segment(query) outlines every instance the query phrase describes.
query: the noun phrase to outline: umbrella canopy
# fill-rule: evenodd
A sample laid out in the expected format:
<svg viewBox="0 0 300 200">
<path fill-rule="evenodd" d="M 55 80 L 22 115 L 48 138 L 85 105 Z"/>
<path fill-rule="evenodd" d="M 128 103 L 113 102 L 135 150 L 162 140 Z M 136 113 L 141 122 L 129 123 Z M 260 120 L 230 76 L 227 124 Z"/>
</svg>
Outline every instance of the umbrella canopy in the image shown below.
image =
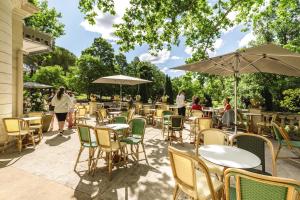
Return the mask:
<svg viewBox="0 0 300 200">
<path fill-rule="evenodd" d="M 151 81 L 134 77 L 127 76 L 123 75 L 114 75 L 112 76 L 102 77 L 92 82 L 95 83 L 111 84 L 126 85 L 134 85 L 146 83 L 150 83 Z"/>
<path fill-rule="evenodd" d="M 24 84 L 24 88 L 33 89 L 43 89 L 52 88 L 52 86 L 39 83 L 33 82 L 25 82 Z"/>
<path fill-rule="evenodd" d="M 294 53 L 288 50 L 278 46 L 270 43 L 271 44 L 267 44 L 255 47 L 238 50 L 234 52 L 219 56 L 214 57 L 190 64 L 184 65 L 178 67 L 172 68 L 178 70 L 182 70 L 205 73 L 216 75 L 228 76 L 229 75 L 234 75 L 235 79 L 234 84 L 234 89 L 235 97 L 234 101 L 235 105 L 235 125 L 237 124 L 237 79 L 238 74 L 249 73 L 255 73 L 260 72 L 271 73 L 290 76 L 300 76 L 300 54 Z M 235 126 L 235 132 L 237 130 Z"/>
<path fill-rule="evenodd" d="M 231 53 L 207 59 L 197 62 L 173 68 L 173 69 L 191 71 L 225 76 L 230 75 L 246 73 L 251 73 L 260 72 L 271 73 L 290 76 L 300 76 L 300 54 L 294 53 L 288 50 L 273 44 L 267 44 L 259 46 L 240 50 Z"/>
</svg>

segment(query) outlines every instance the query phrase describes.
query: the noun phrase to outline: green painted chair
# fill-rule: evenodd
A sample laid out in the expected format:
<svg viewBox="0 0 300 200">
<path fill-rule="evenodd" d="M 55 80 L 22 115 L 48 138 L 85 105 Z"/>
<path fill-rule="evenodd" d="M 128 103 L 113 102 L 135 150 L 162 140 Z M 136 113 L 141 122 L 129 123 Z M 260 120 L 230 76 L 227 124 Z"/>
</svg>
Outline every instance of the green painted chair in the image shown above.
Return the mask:
<svg viewBox="0 0 300 200">
<path fill-rule="evenodd" d="M 225 171 L 225 188 L 226 200 L 236 200 L 234 199 L 243 200 L 299 200 L 300 196 L 300 182 L 292 179 L 288 179 L 279 177 L 268 176 L 250 172 L 243 170 L 230 168 Z M 235 184 L 235 187 L 232 187 L 233 183 Z M 232 176 L 235 180 L 233 182 Z"/>
<path fill-rule="evenodd" d="M 180 115 L 171 115 L 169 119 L 170 123 L 168 129 L 168 133 L 169 145 L 172 145 L 172 141 L 179 141 L 183 146 L 183 141 L 182 134 L 184 122 L 184 117 Z M 176 132 L 179 132 L 179 137 L 176 136 Z"/>
<path fill-rule="evenodd" d="M 133 159 L 137 162 L 139 161 L 139 146 L 143 146 L 142 147 L 146 162 L 148 163 L 148 162 L 143 141 L 144 139 L 145 130 L 146 126 L 146 120 L 143 118 L 134 118 L 129 122 L 130 128 L 129 132 L 129 136 L 121 140 L 121 142 L 125 142 L 125 143 L 130 145 L 131 147 L 131 155 Z"/>
<path fill-rule="evenodd" d="M 113 121 L 114 123 L 125 124 L 127 123 L 127 117 L 125 116 L 117 116 L 113 118 Z"/>
<path fill-rule="evenodd" d="M 81 155 L 84 149 L 87 148 L 89 149 L 88 168 L 89 174 L 91 171 L 91 169 L 95 151 L 98 146 L 96 142 L 97 141 L 92 140 L 91 135 L 91 130 L 93 130 L 93 127 L 88 125 L 80 124 L 78 124 L 77 127 L 77 131 L 79 136 L 80 144 L 80 148 L 76 162 L 74 167 L 74 171 L 75 171 Z"/>
<path fill-rule="evenodd" d="M 162 126 L 163 124 L 162 129 L 162 135 L 164 139 L 164 134 L 166 129 L 168 132 L 169 125 L 171 124 L 170 120 L 170 116 L 173 115 L 173 112 L 168 110 L 164 110 L 163 112 L 162 110 L 162 119 L 163 117 L 162 122 Z"/>
<path fill-rule="evenodd" d="M 275 135 L 277 142 L 278 140 L 278 145 L 279 145 L 275 156 L 275 160 L 280 159 L 278 158 L 285 159 L 290 159 L 298 163 L 300 163 L 300 162 L 295 160 L 296 159 L 300 159 L 300 141 L 296 141 L 290 140 L 289 136 L 285 129 L 275 122 L 271 122 Z M 282 147 L 283 146 L 287 146 L 287 147 L 290 151 L 291 152 L 297 156 L 290 157 L 292 156 L 286 157 L 279 157 L 279 153 Z"/>
</svg>

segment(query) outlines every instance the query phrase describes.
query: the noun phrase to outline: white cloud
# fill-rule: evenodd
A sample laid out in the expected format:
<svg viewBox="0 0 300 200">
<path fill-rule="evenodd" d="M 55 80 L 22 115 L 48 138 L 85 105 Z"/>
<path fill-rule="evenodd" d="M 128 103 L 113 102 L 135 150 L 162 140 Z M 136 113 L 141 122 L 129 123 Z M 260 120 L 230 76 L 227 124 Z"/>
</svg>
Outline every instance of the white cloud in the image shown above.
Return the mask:
<svg viewBox="0 0 300 200">
<path fill-rule="evenodd" d="M 113 28 L 113 24 L 121 23 L 122 22 L 122 18 L 125 12 L 126 8 L 129 8 L 130 5 L 129 0 L 114 0 L 115 4 L 114 3 L 115 7 L 116 15 L 111 15 L 107 13 L 104 14 L 104 13 L 95 8 L 97 15 L 95 19 L 95 24 L 93 25 L 89 24 L 87 20 L 81 22 L 80 25 L 86 30 L 92 32 L 100 33 L 104 39 L 112 40 L 116 40 L 117 39 L 115 35 L 113 34 L 115 30 L 115 28 Z"/>
<path fill-rule="evenodd" d="M 171 53 L 166 49 L 164 49 L 160 51 L 156 54 L 158 55 L 151 55 L 150 53 L 146 53 L 142 54 L 139 56 L 140 60 L 144 61 L 148 61 L 154 64 L 158 64 L 166 62 L 170 57 Z"/>
<path fill-rule="evenodd" d="M 177 60 L 182 59 L 182 57 L 176 56 L 171 56 L 172 61 L 173 60 Z"/>
<path fill-rule="evenodd" d="M 186 51 L 184 52 L 188 54 L 191 55 L 195 52 L 192 47 L 187 46 L 184 51 Z"/>
<path fill-rule="evenodd" d="M 159 70 L 165 74 L 167 74 L 167 71 L 169 71 L 169 68 L 165 67 L 162 69 Z"/>
<path fill-rule="evenodd" d="M 255 37 L 252 31 L 250 32 L 243 37 L 239 42 L 238 46 L 240 47 L 244 47 L 248 45 L 249 42 L 255 39 Z"/>
</svg>

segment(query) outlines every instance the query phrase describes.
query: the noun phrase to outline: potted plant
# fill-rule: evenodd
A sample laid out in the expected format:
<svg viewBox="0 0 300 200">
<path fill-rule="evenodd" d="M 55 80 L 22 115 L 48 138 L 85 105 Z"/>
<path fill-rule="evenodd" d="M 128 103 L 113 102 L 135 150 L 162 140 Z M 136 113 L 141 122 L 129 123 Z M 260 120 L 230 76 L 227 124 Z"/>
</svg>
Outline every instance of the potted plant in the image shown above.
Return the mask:
<svg viewBox="0 0 300 200">
<path fill-rule="evenodd" d="M 141 98 L 141 96 L 140 95 L 136 95 L 135 98 L 137 102 L 140 102 Z"/>
<path fill-rule="evenodd" d="M 162 98 L 162 102 L 165 103 L 166 103 L 169 97 L 168 95 L 163 95 Z"/>
</svg>

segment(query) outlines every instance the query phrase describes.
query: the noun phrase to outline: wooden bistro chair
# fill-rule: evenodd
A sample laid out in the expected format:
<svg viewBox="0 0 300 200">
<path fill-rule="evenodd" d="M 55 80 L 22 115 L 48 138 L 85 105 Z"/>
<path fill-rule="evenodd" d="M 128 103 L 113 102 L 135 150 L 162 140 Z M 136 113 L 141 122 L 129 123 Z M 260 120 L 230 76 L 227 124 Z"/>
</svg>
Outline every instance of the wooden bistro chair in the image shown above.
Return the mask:
<svg viewBox="0 0 300 200">
<path fill-rule="evenodd" d="M 131 108 L 128 113 L 127 118 L 127 120 L 128 122 L 133 119 L 135 113 L 135 109 L 133 108 Z"/>
<path fill-rule="evenodd" d="M 104 125 L 109 123 L 109 120 L 103 117 L 100 111 L 99 110 L 95 112 L 96 116 L 96 124 L 99 125 Z"/>
<path fill-rule="evenodd" d="M 111 137 L 111 134 L 118 134 L 112 130 L 112 129 L 104 127 L 97 127 L 96 129 L 95 127 L 95 132 L 97 144 L 99 146 L 96 158 L 96 161 L 94 162 L 93 171 L 93 175 L 95 171 L 97 166 L 98 161 L 102 156 L 103 153 L 106 153 L 107 157 L 108 166 L 109 178 L 111 181 L 111 176 L 114 162 L 113 161 L 117 159 L 118 161 L 118 166 L 122 165 L 121 161 L 123 158 L 123 164 L 127 164 L 127 152 L 126 143 L 122 142 L 119 141 L 121 140 L 114 140 L 111 138 L 118 138 L 118 136 L 114 137 Z"/>
<path fill-rule="evenodd" d="M 29 129 L 33 131 L 33 132 L 37 130 L 38 134 L 39 141 L 41 141 L 41 140 L 43 136 L 43 120 L 44 114 L 41 112 L 31 112 L 27 115 L 30 117 L 40 117 L 40 119 L 34 120 L 29 121 Z"/>
<path fill-rule="evenodd" d="M 88 172 L 90 173 L 92 169 L 93 160 L 95 151 L 98 146 L 95 140 L 94 142 L 91 137 L 91 130 L 95 129 L 91 126 L 83 124 L 78 124 L 77 126 L 77 130 L 79 138 L 80 144 L 80 148 L 76 161 L 74 168 L 74 172 L 75 171 L 81 155 L 84 149 L 87 148 L 89 149 L 88 166 Z"/>
<path fill-rule="evenodd" d="M 162 135 L 164 139 L 164 135 L 166 129 L 168 132 L 168 130 L 170 123 L 170 116 L 173 115 L 173 112 L 168 110 L 164 110 L 162 113 L 163 120 L 162 123 L 163 121 L 162 126 Z"/>
<path fill-rule="evenodd" d="M 145 117 L 146 118 L 148 123 L 152 122 L 151 123 L 152 125 L 153 122 L 153 114 L 150 109 L 152 108 L 149 106 L 143 106 L 143 113 Z"/>
<path fill-rule="evenodd" d="M 174 140 L 179 141 L 183 146 L 183 141 L 182 134 L 184 123 L 184 117 L 180 115 L 171 115 L 170 118 L 170 122 L 169 126 L 168 131 L 169 144 L 172 145 L 172 141 Z M 176 136 L 176 131 L 179 132 L 179 137 Z"/>
<path fill-rule="evenodd" d="M 259 135 L 248 133 L 238 133 L 240 134 L 233 135 L 230 142 L 232 146 L 235 140 L 236 141 L 236 145 L 237 147 L 248 151 L 254 154 L 260 158 L 261 162 L 261 169 L 248 169 L 248 172 L 249 171 L 265 175 L 269 175 L 276 176 L 276 163 L 275 158 L 274 149 L 273 145 L 271 141 L 265 137 Z M 266 162 L 265 155 L 265 146 L 267 146 L 271 155 L 272 163 L 272 174 L 266 172 L 265 165 L 265 160 Z"/>
<path fill-rule="evenodd" d="M 76 112 L 75 113 L 75 124 L 79 124 L 80 122 L 86 124 L 87 116 L 87 112 L 86 108 L 78 108 Z"/>
<path fill-rule="evenodd" d="M 275 155 L 275 160 L 280 159 L 289 159 L 298 163 L 300 163 L 299 158 L 300 160 L 300 141 L 295 141 L 291 140 L 288 134 L 284 128 L 277 124 L 277 122 L 272 122 L 273 128 L 275 135 L 276 139 L 278 142 L 278 148 Z M 279 158 L 279 153 L 282 147 L 282 146 L 286 146 L 290 152 L 294 154 L 296 156 L 280 157 Z"/>
<path fill-rule="evenodd" d="M 272 123 L 276 121 L 278 115 L 275 113 L 276 114 L 272 114 L 272 116 L 271 121 L 269 121 L 265 118 L 267 117 L 263 117 L 263 121 L 257 123 L 258 130 L 258 134 L 261 135 L 263 135 L 266 129 L 268 129 L 272 132 L 271 133 L 273 132 L 272 128 L 272 126 L 273 128 Z"/>
<path fill-rule="evenodd" d="M 203 140 L 203 144 L 206 145 L 225 145 L 226 143 L 226 137 L 227 137 L 226 133 L 219 129 L 211 128 L 209 129 L 205 129 L 200 131 L 197 136 L 196 138 L 196 142 L 195 155 L 201 157 L 201 155 L 199 155 L 199 148 L 201 140 L 200 139 L 202 136 Z M 221 180 L 223 176 L 224 168 L 224 167 L 210 162 L 205 160 L 204 161 L 205 163 L 209 169 L 210 172 L 216 174 L 220 179 Z"/>
<path fill-rule="evenodd" d="M 137 162 L 139 161 L 139 148 L 141 145 L 145 158 L 146 162 L 148 163 L 148 162 L 143 141 L 144 141 L 144 138 L 146 126 L 146 120 L 143 118 L 135 118 L 128 122 L 130 127 L 129 130 L 129 136 L 121 140 L 121 142 L 125 142 L 125 143 L 130 145 L 131 147 L 131 155 L 133 159 Z"/>
<path fill-rule="evenodd" d="M 168 150 L 171 165 L 173 176 L 175 180 L 175 187 L 173 195 L 173 199 L 175 200 L 178 198 L 179 190 L 180 190 L 190 197 L 191 199 L 200 200 L 209 200 L 207 199 L 215 200 L 219 200 L 222 192 L 223 187 L 223 183 L 215 178 L 210 176 L 209 170 L 204 162 L 199 158 L 187 152 L 182 151 L 175 148 L 169 145 Z"/>
<path fill-rule="evenodd" d="M 225 170 L 225 186 L 226 200 L 279 200 L 300 200 L 300 182 L 292 179 L 277 177 L 267 176 L 247 171 L 246 170 L 229 168 L 230 169 Z M 235 187 L 232 186 L 234 183 Z"/>
<path fill-rule="evenodd" d="M 163 119 L 162 112 L 163 114 L 163 109 L 158 108 L 157 110 L 156 108 L 156 110 L 153 117 L 153 126 L 157 123 L 162 124 Z"/>
<path fill-rule="evenodd" d="M 196 128 L 195 129 L 195 139 L 198 136 L 200 136 L 199 140 L 203 140 L 202 135 L 198 134 L 201 131 L 205 129 L 209 129 L 212 128 L 212 123 L 213 125 L 212 118 L 205 117 L 203 118 L 197 118 L 195 121 Z"/>
<path fill-rule="evenodd" d="M 27 135 L 31 137 L 31 140 L 34 147 L 35 147 L 35 142 L 34 138 L 33 131 L 28 128 L 30 127 L 27 127 L 27 123 L 23 120 L 19 118 L 3 118 L 2 121 L 3 119 L 4 128 L 8 136 L 15 137 L 17 140 L 17 146 L 19 151 L 21 153 L 23 144 L 22 145 L 23 140 Z"/>
</svg>

